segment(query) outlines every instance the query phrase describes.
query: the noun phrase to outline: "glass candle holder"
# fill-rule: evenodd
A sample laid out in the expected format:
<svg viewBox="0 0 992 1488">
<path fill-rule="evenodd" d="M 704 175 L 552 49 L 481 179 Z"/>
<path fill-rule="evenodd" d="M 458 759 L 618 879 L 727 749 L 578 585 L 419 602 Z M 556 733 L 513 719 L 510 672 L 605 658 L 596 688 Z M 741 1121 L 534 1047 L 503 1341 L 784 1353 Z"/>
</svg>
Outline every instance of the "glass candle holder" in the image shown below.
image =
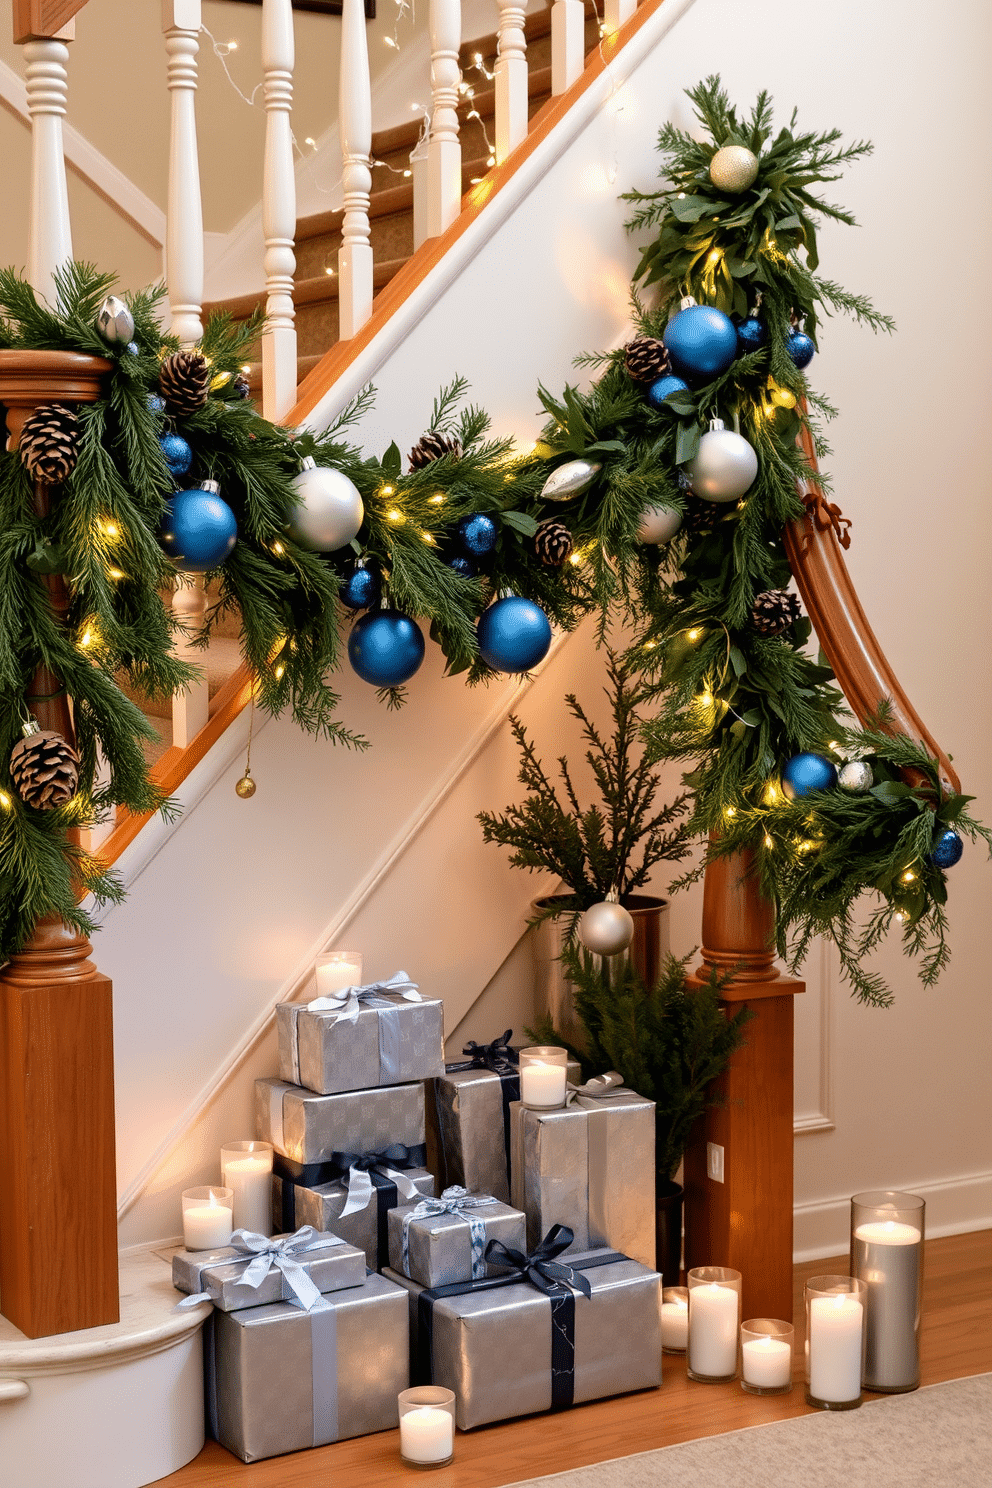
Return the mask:
<svg viewBox="0 0 992 1488">
<path fill-rule="evenodd" d="M 452 1461 L 455 1421 L 455 1394 L 450 1390 L 437 1386 L 423 1386 L 403 1390 L 398 1397 L 401 1459 L 406 1463 L 414 1467 L 431 1468 L 445 1465 Z"/>
<path fill-rule="evenodd" d="M 229 1245 L 233 1229 L 233 1191 L 226 1187 L 207 1186 L 185 1191 L 181 1194 L 184 1248 L 191 1251 L 222 1248 Z"/>
<path fill-rule="evenodd" d="M 709 1266 L 691 1269 L 688 1273 L 688 1345 L 687 1373 L 689 1378 L 705 1382 L 724 1382 L 733 1380 L 737 1375 L 742 1279 L 741 1273 L 729 1268 Z"/>
<path fill-rule="evenodd" d="M 233 1191 L 233 1223 L 235 1229 L 243 1229 L 268 1237 L 272 1232 L 272 1183 L 273 1149 L 270 1143 L 254 1140 L 226 1143 L 221 1150 L 222 1182 Z"/>
<path fill-rule="evenodd" d="M 360 986 L 362 982 L 363 956 L 360 951 L 343 950 L 331 952 L 317 957 L 315 961 L 315 973 L 317 996 L 327 996 L 352 986 Z"/>
<path fill-rule="evenodd" d="M 917 1196 L 895 1191 L 870 1191 L 851 1197 L 851 1274 L 866 1284 L 866 1346 L 862 1385 L 874 1391 L 897 1394 L 918 1388 L 920 1381 L 919 1331 L 921 1311 L 925 1201 Z"/>
<path fill-rule="evenodd" d="M 861 1384 L 864 1359 L 866 1284 L 857 1278 L 827 1275 L 810 1278 L 805 1287 L 806 1329 L 805 1361 L 806 1365 L 806 1402 L 814 1407 L 831 1410 L 853 1409 L 862 1403 Z"/>
<path fill-rule="evenodd" d="M 689 1293 L 687 1287 L 670 1287 L 663 1290 L 661 1314 L 661 1332 L 663 1353 L 684 1354 L 687 1350 Z"/>
<path fill-rule="evenodd" d="M 519 1057 L 521 1103 L 533 1109 L 549 1109 L 563 1106 L 565 1102 L 568 1054 L 566 1049 L 550 1046 L 537 1046 L 521 1049 Z"/>
<path fill-rule="evenodd" d="M 741 1386 L 744 1391 L 760 1395 L 789 1393 L 792 1388 L 794 1329 L 792 1324 L 781 1320 L 765 1319 L 751 1319 L 741 1325 Z"/>
</svg>

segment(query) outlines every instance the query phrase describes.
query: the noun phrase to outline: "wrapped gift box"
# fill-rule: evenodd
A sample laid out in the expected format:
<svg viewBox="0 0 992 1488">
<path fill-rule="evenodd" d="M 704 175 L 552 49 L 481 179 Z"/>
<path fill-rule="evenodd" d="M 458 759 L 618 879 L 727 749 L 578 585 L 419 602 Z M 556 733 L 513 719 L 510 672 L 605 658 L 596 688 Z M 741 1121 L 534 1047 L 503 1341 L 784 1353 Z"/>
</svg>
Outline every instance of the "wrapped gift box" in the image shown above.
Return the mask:
<svg viewBox="0 0 992 1488">
<path fill-rule="evenodd" d="M 206 1325 L 208 1406 L 212 1435 L 246 1463 L 398 1426 L 397 1395 L 408 1383 L 409 1303 L 401 1288 L 374 1274 L 361 1286 L 328 1295 L 309 1313 L 284 1302 L 231 1312 L 214 1312 Z"/>
<path fill-rule="evenodd" d="M 361 989 L 361 1000 L 356 1003 L 353 1019 L 340 1010 L 319 1007 L 331 999 L 316 999 L 316 1005 L 280 1004 L 276 1007 L 280 1075 L 284 1080 L 326 1095 L 427 1079 L 443 1072 L 443 1004 L 439 999 L 406 1000 L 401 992 L 371 992 Z"/>
<path fill-rule="evenodd" d="M 420 1166 L 426 1162 L 423 1084 L 409 1084 L 327 1095 L 321 1095 L 278 1079 L 266 1078 L 255 1081 L 255 1114 L 256 1136 L 271 1143 L 277 1153 L 300 1166 L 294 1181 L 308 1183 L 326 1182 L 335 1175 L 331 1170 L 318 1171 L 334 1151 L 353 1153 L 380 1151 L 397 1142 L 415 1150 L 423 1147 Z"/>
<path fill-rule="evenodd" d="M 579 1093 L 594 1088 L 596 1081 L 574 1093 L 571 1106 L 542 1112 L 516 1103 L 511 1107 L 512 1203 L 526 1214 L 528 1245 L 533 1248 L 554 1224 L 559 1223 L 573 1229 L 576 1251 L 607 1245 L 650 1267 L 655 1261 L 655 1103 L 616 1086 L 602 1086 L 603 1096 Z"/>
<path fill-rule="evenodd" d="M 554 1298 L 525 1280 L 490 1289 L 491 1280 L 440 1289 L 442 1296 L 388 1269 L 385 1275 L 410 1293 L 414 1378 L 449 1388 L 456 1394 L 457 1424 L 464 1431 L 487 1423 L 661 1385 L 661 1279 L 657 1273 L 611 1251 L 598 1250 L 584 1255 L 569 1253 L 563 1259 L 587 1278 L 593 1294 L 590 1299 L 563 1287 Z"/>
<path fill-rule="evenodd" d="M 493 1272 L 484 1259 L 485 1247 L 491 1239 L 499 1239 L 506 1247 L 522 1251 L 526 1250 L 526 1220 L 522 1213 L 496 1201 L 481 1202 L 479 1195 L 467 1195 L 461 1189 L 448 1189 L 437 1199 L 429 1199 L 420 1204 L 400 1206 L 388 1213 L 389 1267 L 430 1288 L 469 1280 Z"/>
<path fill-rule="evenodd" d="M 245 1273 L 257 1254 L 229 1246 L 208 1251 L 177 1250 L 172 1257 L 172 1283 L 179 1291 L 190 1294 L 206 1294 L 223 1312 L 295 1299 L 295 1294 L 284 1271 L 273 1263 L 257 1287 L 244 1282 Z M 362 1250 L 334 1234 L 315 1230 L 297 1245 L 286 1250 L 286 1254 L 303 1269 L 320 1292 L 327 1293 L 363 1285 L 366 1278 L 366 1259 Z"/>
<path fill-rule="evenodd" d="M 379 1271 L 389 1260 L 388 1215 L 397 1205 L 415 1198 L 434 1196 L 435 1184 L 434 1176 L 422 1167 L 391 1169 L 387 1160 L 382 1170 L 369 1172 L 372 1188 L 363 1207 L 344 1215 L 349 1199 L 348 1178 L 343 1176 L 313 1186 L 297 1183 L 277 1172 L 273 1179 L 273 1218 L 276 1229 L 291 1230 L 308 1223 L 316 1229 L 331 1230 L 361 1251 L 369 1267 Z M 390 1170 L 398 1175 L 398 1180 L 389 1176 Z M 401 1193 L 397 1181 L 401 1181 L 405 1192 Z"/>
</svg>

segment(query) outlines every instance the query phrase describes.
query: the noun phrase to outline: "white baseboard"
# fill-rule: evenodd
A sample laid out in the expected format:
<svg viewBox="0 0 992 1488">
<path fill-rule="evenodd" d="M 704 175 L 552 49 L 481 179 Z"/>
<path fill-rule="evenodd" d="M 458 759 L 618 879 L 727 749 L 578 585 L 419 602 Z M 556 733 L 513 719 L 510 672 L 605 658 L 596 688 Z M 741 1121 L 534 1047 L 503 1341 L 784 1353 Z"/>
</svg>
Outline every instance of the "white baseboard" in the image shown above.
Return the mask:
<svg viewBox="0 0 992 1488">
<path fill-rule="evenodd" d="M 924 1198 L 927 1204 L 925 1230 L 928 1239 L 992 1228 L 992 1173 L 981 1173 L 930 1183 L 906 1183 L 903 1189 Z M 849 1247 L 850 1229 L 850 1195 L 844 1197 L 796 1206 L 794 1212 L 794 1261 L 801 1262 L 846 1253 Z"/>
</svg>

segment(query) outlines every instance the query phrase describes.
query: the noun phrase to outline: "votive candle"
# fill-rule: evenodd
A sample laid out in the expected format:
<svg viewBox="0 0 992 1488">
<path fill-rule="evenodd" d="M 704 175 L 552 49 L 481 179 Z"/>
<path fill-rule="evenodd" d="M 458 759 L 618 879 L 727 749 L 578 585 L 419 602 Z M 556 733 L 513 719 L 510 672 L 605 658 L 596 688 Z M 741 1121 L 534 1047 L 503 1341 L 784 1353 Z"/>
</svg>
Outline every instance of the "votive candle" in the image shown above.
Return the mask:
<svg viewBox="0 0 992 1488">
<path fill-rule="evenodd" d="M 233 1204 L 233 1191 L 225 1187 L 200 1187 L 183 1192 L 181 1196 L 184 1246 L 188 1250 L 200 1250 L 217 1249 L 229 1245 L 233 1228 L 232 1208 Z"/>
<path fill-rule="evenodd" d="M 565 1103 L 567 1076 L 567 1049 L 550 1046 L 536 1046 L 521 1050 L 519 1058 L 520 1076 L 520 1098 L 525 1106 L 540 1109 L 560 1107 Z"/>
<path fill-rule="evenodd" d="M 401 1457 L 408 1464 L 419 1467 L 436 1467 L 450 1462 L 453 1456 L 455 1397 L 452 1391 L 438 1386 L 422 1386 L 404 1390 L 398 1397 Z"/>
<path fill-rule="evenodd" d="M 661 1333 L 663 1350 L 672 1353 L 684 1353 L 687 1347 L 688 1335 L 688 1289 L 682 1287 L 664 1288 L 661 1312 Z"/>
<path fill-rule="evenodd" d="M 741 1324 L 741 1386 L 746 1392 L 758 1394 L 785 1393 L 792 1389 L 793 1342 L 794 1331 L 791 1323 L 770 1319 L 753 1319 Z"/>
<path fill-rule="evenodd" d="M 315 975 L 317 996 L 328 996 L 352 986 L 362 985 L 363 955 L 358 951 L 335 951 L 317 957 L 315 963 Z"/>
</svg>

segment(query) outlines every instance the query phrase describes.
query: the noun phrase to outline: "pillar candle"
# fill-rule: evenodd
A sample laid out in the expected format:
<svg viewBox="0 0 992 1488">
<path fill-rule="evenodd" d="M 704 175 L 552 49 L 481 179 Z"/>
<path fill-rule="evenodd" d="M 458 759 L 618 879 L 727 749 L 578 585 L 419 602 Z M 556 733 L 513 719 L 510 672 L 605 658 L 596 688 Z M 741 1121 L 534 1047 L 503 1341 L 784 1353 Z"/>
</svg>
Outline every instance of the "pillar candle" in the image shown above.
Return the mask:
<svg viewBox="0 0 992 1488">
<path fill-rule="evenodd" d="M 840 1293 L 835 1296 L 813 1297 L 809 1304 L 809 1393 L 815 1399 L 831 1403 L 842 1403 L 858 1399 L 861 1392 L 863 1306 L 855 1296 Z"/>
<path fill-rule="evenodd" d="M 271 1155 L 267 1153 L 257 1155 L 249 1154 L 229 1159 L 224 1164 L 223 1177 L 224 1184 L 233 1190 L 233 1226 L 266 1236 L 272 1232 L 272 1192 Z"/>
<path fill-rule="evenodd" d="M 661 1316 L 662 1348 L 681 1351 L 686 1349 L 688 1334 L 688 1302 L 681 1300 L 662 1303 Z"/>
<path fill-rule="evenodd" d="M 738 1295 L 735 1289 L 713 1284 L 690 1287 L 688 1323 L 688 1366 L 693 1374 L 716 1378 L 732 1377 L 736 1373 L 738 1338 Z"/>
<path fill-rule="evenodd" d="M 425 1463 L 446 1462 L 453 1454 L 454 1421 L 449 1411 L 428 1406 L 421 1406 L 401 1414 L 399 1419 L 401 1456 L 409 1462 Z"/>
<path fill-rule="evenodd" d="M 741 1344 L 743 1380 L 748 1384 L 760 1389 L 778 1389 L 790 1384 L 792 1365 L 792 1350 L 789 1343 L 765 1334 L 762 1338 L 749 1339 Z"/>
<path fill-rule="evenodd" d="M 918 1385 L 920 1372 L 918 1338 L 922 1256 L 922 1232 L 913 1225 L 894 1221 L 878 1221 L 861 1224 L 854 1230 L 852 1246 L 852 1274 L 866 1283 L 866 1348 L 864 1382 L 869 1389 L 902 1390 Z"/>
</svg>

